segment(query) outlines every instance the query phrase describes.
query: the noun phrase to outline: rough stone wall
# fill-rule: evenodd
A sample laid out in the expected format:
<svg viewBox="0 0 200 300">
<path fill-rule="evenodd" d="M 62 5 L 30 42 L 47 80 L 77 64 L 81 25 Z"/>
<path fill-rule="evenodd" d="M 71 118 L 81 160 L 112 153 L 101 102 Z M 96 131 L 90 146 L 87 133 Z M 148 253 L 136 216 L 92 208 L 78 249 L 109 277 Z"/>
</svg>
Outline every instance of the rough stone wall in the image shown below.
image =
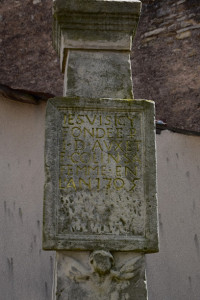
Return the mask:
<svg viewBox="0 0 200 300">
<path fill-rule="evenodd" d="M 136 98 L 148 98 L 153 99 L 156 103 L 157 115 L 157 119 L 165 120 L 170 126 L 182 128 L 189 130 L 200 131 L 200 79 L 199 75 L 200 69 L 200 49 L 199 45 L 200 35 L 200 9 L 199 0 L 144 0 L 141 18 L 136 37 L 133 47 L 132 58 L 134 93 Z"/>
<path fill-rule="evenodd" d="M 13 88 L 17 88 L 50 93 L 57 95 L 62 95 L 63 83 L 63 78 L 59 68 L 58 58 L 52 46 L 52 0 L 25 0 L 21 1 L 7 0 L 0 0 L 0 7 L 0 82 Z"/>
<path fill-rule="evenodd" d="M 134 92 L 136 98 L 143 98 L 152 99 L 156 102 L 157 114 L 157 119 L 166 120 L 169 126 L 181 128 L 189 130 L 200 131 L 200 79 L 199 75 L 200 69 L 200 49 L 199 45 L 200 31 L 200 9 L 199 0 L 142 0 L 143 4 L 142 14 L 136 37 L 133 46 L 132 60 Z M 52 0 L 25 0 L 21 1 L 11 0 L 1 0 L 0 15 L 0 83 L 11 87 L 62 95 L 63 83 L 63 77 L 59 69 L 59 64 L 57 56 L 52 46 L 51 35 L 51 27 L 52 17 L 51 12 Z"/>
</svg>

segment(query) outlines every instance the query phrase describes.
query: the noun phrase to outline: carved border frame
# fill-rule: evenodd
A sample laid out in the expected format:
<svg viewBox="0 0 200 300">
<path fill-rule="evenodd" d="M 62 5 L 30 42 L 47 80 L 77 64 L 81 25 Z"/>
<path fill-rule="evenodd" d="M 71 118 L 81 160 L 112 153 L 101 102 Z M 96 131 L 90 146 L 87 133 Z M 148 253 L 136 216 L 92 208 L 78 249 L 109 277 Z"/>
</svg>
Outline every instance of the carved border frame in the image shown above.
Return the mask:
<svg viewBox="0 0 200 300">
<path fill-rule="evenodd" d="M 145 100 L 106 99 L 62 98 L 48 99 L 46 115 L 45 157 L 45 175 L 46 177 L 44 189 L 43 231 L 43 249 L 48 250 L 90 250 L 101 249 L 111 251 L 131 251 L 149 253 L 158 252 L 157 206 L 156 170 L 155 141 L 154 101 Z M 59 126 L 57 121 L 60 113 L 59 110 L 65 107 L 81 110 L 92 109 L 98 110 L 109 109 L 120 111 L 143 111 L 145 121 L 143 125 L 144 127 L 144 174 L 143 178 L 144 186 L 144 200 L 146 205 L 145 224 L 145 236 L 127 236 L 106 234 L 96 235 L 89 235 L 67 234 L 62 236 L 57 234 L 56 229 L 56 200 L 58 195 L 59 151 Z"/>
</svg>

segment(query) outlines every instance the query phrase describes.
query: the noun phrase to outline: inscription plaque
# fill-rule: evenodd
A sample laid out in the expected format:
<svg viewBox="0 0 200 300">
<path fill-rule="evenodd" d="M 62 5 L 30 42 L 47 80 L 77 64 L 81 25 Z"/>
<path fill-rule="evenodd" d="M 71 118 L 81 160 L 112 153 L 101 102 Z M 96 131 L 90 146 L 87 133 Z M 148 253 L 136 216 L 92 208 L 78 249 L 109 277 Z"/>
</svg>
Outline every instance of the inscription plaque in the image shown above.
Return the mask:
<svg viewBox="0 0 200 300">
<path fill-rule="evenodd" d="M 102 249 L 127 251 L 129 250 L 151 252 L 157 251 L 157 237 L 156 214 L 157 205 L 156 196 L 154 114 L 154 105 L 152 101 L 138 100 L 55 98 L 49 100 L 47 105 L 45 158 L 46 178 L 44 198 L 44 234 L 43 243 L 44 249 L 64 250 L 77 249 L 87 250 Z"/>
</svg>

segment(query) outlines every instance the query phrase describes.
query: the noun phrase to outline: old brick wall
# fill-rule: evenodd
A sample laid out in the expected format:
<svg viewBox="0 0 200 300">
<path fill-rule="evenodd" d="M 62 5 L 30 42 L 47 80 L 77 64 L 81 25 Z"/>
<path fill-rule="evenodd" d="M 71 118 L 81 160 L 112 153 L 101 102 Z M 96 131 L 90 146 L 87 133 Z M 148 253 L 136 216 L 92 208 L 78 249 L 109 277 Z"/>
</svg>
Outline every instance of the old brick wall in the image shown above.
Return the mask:
<svg viewBox="0 0 200 300">
<path fill-rule="evenodd" d="M 144 0 L 142 13 L 135 41 L 133 46 L 132 59 L 134 93 L 136 98 L 144 98 L 153 99 L 156 103 L 157 115 L 157 119 L 165 120 L 169 126 L 181 128 L 200 132 L 200 49 L 199 45 L 200 39 L 200 5 L 199 0 Z"/>
<path fill-rule="evenodd" d="M 165 120 L 169 126 L 200 132 L 200 49 L 199 45 L 200 35 L 200 7 L 199 0 L 142 0 L 143 6 L 141 18 L 138 28 L 137 35 L 133 45 L 132 60 L 134 93 L 136 98 L 142 98 L 153 99 L 156 103 L 157 119 Z M 55 95 L 62 95 L 63 81 L 63 76 L 60 72 L 58 58 L 52 46 L 51 35 L 51 26 L 52 18 L 51 14 L 52 0 L 25 0 L 21 1 L 11 0 L 1 0 L 0 11 L 0 83 L 15 88 L 51 93 Z"/>
</svg>

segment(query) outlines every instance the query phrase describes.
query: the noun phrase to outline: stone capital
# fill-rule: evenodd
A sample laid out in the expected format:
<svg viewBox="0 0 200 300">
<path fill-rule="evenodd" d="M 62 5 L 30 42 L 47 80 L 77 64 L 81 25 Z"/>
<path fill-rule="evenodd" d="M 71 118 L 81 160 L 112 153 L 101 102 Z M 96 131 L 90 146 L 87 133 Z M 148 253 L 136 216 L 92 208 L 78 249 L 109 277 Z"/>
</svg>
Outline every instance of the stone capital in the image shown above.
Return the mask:
<svg viewBox="0 0 200 300">
<path fill-rule="evenodd" d="M 54 46 L 60 58 L 60 63 L 62 71 L 64 72 L 68 49 L 98 50 L 125 51 L 131 52 L 132 38 L 135 33 L 139 18 L 141 9 L 141 2 L 137 0 L 124 1 L 118 0 L 104 1 L 106 0 L 72 0 L 68 1 L 64 0 L 54 0 L 53 13 L 54 18 L 53 27 L 53 36 Z"/>
</svg>

